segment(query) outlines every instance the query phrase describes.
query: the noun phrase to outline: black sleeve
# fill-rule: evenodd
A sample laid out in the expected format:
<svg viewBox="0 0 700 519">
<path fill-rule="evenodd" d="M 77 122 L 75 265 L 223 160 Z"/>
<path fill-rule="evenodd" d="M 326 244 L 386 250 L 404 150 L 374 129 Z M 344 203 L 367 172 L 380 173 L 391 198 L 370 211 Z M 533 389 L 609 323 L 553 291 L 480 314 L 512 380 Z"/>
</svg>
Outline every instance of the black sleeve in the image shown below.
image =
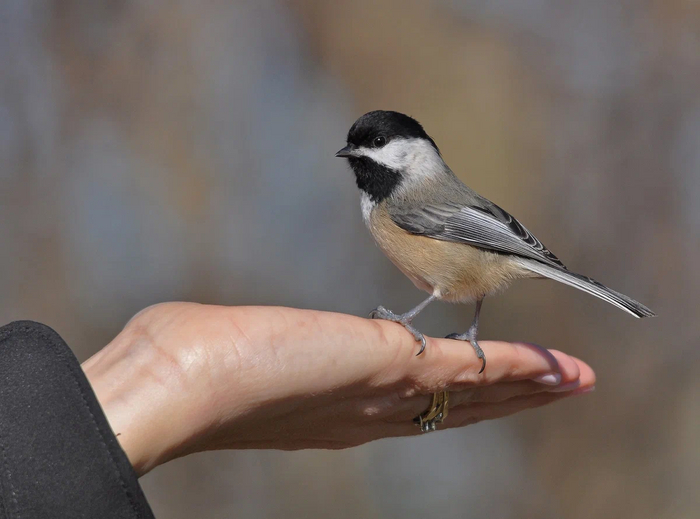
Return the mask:
<svg viewBox="0 0 700 519">
<path fill-rule="evenodd" d="M 58 334 L 45 325 L 28 321 L 12 323 L 0 329 L 0 519 L 69 518 L 154 518 L 139 484 L 137 476 L 120 446 L 76 358 Z"/>
</svg>

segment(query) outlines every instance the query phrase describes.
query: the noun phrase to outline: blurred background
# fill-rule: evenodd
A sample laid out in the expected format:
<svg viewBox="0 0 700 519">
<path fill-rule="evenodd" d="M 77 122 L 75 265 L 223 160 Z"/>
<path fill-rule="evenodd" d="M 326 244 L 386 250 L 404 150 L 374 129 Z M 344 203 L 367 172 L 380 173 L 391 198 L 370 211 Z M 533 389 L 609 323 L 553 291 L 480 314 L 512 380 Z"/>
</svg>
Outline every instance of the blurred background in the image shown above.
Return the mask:
<svg viewBox="0 0 700 519">
<path fill-rule="evenodd" d="M 700 511 L 700 311 L 700 3 L 692 0 L 562 1 L 551 0 L 161 1 L 2 0 L 0 10 L 0 323 L 31 318 L 55 327 L 83 361 L 110 341 L 133 314 L 152 303 L 174 299 L 223 304 L 288 305 L 365 315 L 379 303 L 401 312 L 424 298 L 381 254 L 362 225 L 355 182 L 345 162 L 334 158 L 355 118 L 371 109 L 394 109 L 414 115 L 437 141 L 448 163 L 467 184 L 513 213 L 573 270 L 583 272 L 647 304 L 661 316 L 640 322 L 598 300 L 554 282 L 520 281 L 505 294 L 485 301 L 480 338 L 530 341 L 577 355 L 597 369 L 597 392 L 507 419 L 422 437 L 382 441 L 342 452 L 219 452 L 191 456 L 160 467 L 140 480 L 158 518 L 422 517 L 463 518 L 691 518 Z M 474 307 L 434 304 L 416 322 L 433 336 L 465 330 Z"/>
</svg>

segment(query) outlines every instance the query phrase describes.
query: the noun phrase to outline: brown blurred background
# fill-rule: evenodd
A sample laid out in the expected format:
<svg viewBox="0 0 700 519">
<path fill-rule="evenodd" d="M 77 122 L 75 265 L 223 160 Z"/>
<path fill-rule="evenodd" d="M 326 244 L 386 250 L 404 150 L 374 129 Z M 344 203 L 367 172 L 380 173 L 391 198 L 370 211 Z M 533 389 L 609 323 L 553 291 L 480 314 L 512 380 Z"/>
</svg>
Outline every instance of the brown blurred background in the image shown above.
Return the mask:
<svg viewBox="0 0 700 519">
<path fill-rule="evenodd" d="M 83 360 L 106 344 L 138 309 L 161 300 L 185 300 L 225 304 L 291 305 L 366 315 L 377 303 L 404 312 L 424 297 L 380 254 L 362 225 L 353 178 L 346 165 L 333 157 L 353 120 L 369 109 L 395 109 L 416 116 L 438 142 L 448 163 L 469 185 L 515 214 L 573 270 L 581 271 L 646 303 L 661 316 L 640 322 L 602 302 L 553 282 L 519 282 L 508 293 L 485 302 L 481 338 L 533 341 L 580 356 L 597 369 L 597 392 L 508 419 L 423 437 L 383 441 L 342 452 L 222 452 L 197 455 L 164 465 L 140 480 L 157 516 L 165 518 L 400 518 L 693 518 L 700 514 L 700 312 L 700 3 L 692 0 L 560 1 L 548 0 L 172 1 L 4 0 L 0 6 L 0 320 L 35 319 L 53 326 Z M 474 309 L 437 303 L 417 321 L 431 335 L 464 330 Z"/>
</svg>

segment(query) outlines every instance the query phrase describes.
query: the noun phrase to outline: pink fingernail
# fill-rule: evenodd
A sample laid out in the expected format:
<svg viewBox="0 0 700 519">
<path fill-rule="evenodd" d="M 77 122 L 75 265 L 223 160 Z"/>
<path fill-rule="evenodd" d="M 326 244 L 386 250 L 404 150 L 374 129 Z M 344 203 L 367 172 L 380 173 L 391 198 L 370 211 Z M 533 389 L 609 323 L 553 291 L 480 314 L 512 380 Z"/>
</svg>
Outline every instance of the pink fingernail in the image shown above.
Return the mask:
<svg viewBox="0 0 700 519">
<path fill-rule="evenodd" d="M 548 373 L 550 374 L 541 375 L 532 379 L 535 382 L 547 385 L 556 386 L 561 382 L 561 374 L 557 373 Z"/>
<path fill-rule="evenodd" d="M 576 381 L 571 382 L 555 387 L 550 390 L 550 392 L 562 392 L 571 391 L 576 389 L 579 388 L 580 384 L 580 380 L 576 380 Z"/>
</svg>

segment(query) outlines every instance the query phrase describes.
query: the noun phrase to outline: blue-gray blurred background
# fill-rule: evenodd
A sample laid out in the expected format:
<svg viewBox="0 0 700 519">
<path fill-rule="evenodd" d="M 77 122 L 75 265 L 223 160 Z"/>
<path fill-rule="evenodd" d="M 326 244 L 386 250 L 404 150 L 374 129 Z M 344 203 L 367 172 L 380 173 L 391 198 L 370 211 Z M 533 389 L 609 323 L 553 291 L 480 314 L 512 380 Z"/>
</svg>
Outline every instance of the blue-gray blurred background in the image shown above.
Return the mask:
<svg viewBox="0 0 700 519">
<path fill-rule="evenodd" d="M 484 304 L 482 338 L 530 341 L 571 352 L 589 362 L 599 374 L 596 393 L 510 418 L 429 436 L 378 442 L 343 452 L 221 452 L 196 455 L 164 465 L 141 480 L 156 515 L 169 518 L 405 518 L 692 518 L 700 508 L 700 311 L 700 3 L 692 0 L 553 0 L 161 1 L 1 0 L 0 5 L 0 322 L 30 318 L 52 325 L 84 360 L 110 341 L 132 315 L 149 304 L 173 299 L 212 303 L 289 305 L 364 315 L 378 303 L 403 312 L 424 297 L 380 253 L 363 227 L 354 180 L 344 161 L 333 158 L 353 120 L 376 108 L 404 111 L 419 119 L 439 144 L 447 161 L 466 183 L 516 215 L 568 265 L 650 305 L 661 317 L 640 322 L 604 303 L 553 282 L 523 282 Z M 474 309 L 436 303 L 417 322 L 432 335 L 464 330 Z"/>
</svg>

